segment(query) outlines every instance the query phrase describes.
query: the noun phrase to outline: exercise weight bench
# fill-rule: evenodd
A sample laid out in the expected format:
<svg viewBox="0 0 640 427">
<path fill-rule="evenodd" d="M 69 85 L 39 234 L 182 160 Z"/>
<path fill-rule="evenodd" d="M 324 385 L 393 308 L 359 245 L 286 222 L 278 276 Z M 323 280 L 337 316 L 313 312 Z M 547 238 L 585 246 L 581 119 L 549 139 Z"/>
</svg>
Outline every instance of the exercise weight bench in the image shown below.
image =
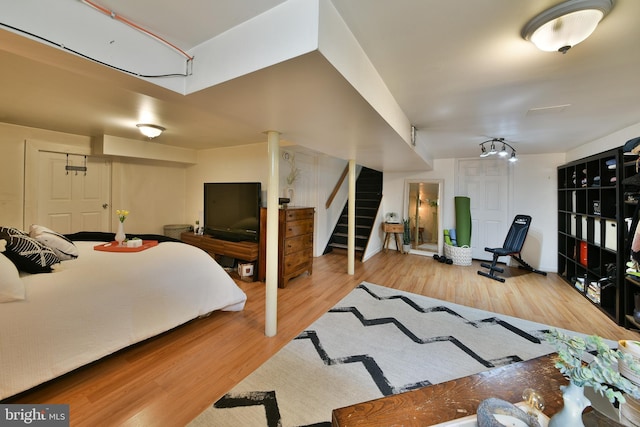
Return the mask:
<svg viewBox="0 0 640 427">
<path fill-rule="evenodd" d="M 478 270 L 477 274 L 505 283 L 505 279 L 496 275 L 495 272 L 504 273 L 504 269 L 496 265 L 500 256 L 510 256 L 520 264 L 519 267 L 526 270 L 546 276 L 546 272 L 538 270 L 534 268 L 523 260 L 520 253 L 526 239 L 531 221 L 531 216 L 525 215 L 516 215 L 510 228 L 506 238 L 502 247 L 498 248 L 486 248 L 484 250 L 493 254 L 493 259 L 491 264 L 481 262 L 481 266 L 488 269 L 488 272 Z"/>
</svg>

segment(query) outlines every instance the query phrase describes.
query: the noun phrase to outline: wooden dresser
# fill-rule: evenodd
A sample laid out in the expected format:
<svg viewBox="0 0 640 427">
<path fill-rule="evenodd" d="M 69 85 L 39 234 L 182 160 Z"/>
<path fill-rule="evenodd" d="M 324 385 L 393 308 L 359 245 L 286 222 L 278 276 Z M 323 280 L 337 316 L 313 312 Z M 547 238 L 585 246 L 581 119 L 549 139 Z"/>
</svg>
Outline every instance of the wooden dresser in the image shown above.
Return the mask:
<svg viewBox="0 0 640 427">
<path fill-rule="evenodd" d="M 306 207 L 291 207 L 284 209 L 279 209 L 278 262 L 278 286 L 284 289 L 290 279 L 296 277 L 305 272 L 312 275 L 313 254 L 314 208 Z M 258 280 L 264 281 L 266 277 L 266 209 L 262 208 L 260 214 L 260 246 L 258 268 Z"/>
</svg>

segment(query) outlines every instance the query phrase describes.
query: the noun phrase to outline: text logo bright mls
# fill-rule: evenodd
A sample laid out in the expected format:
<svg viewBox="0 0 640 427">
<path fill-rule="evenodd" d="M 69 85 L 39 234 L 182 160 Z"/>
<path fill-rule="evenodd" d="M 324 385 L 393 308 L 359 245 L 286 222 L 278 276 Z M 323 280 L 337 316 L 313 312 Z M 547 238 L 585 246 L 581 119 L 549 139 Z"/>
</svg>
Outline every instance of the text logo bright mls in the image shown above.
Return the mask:
<svg viewBox="0 0 640 427">
<path fill-rule="evenodd" d="M 4 427 L 21 426 L 56 427 L 69 427 L 69 404 L 54 404 L 50 405 L 40 404 L 35 405 L 23 404 L 2 404 L 0 407 L 0 426 Z"/>
</svg>

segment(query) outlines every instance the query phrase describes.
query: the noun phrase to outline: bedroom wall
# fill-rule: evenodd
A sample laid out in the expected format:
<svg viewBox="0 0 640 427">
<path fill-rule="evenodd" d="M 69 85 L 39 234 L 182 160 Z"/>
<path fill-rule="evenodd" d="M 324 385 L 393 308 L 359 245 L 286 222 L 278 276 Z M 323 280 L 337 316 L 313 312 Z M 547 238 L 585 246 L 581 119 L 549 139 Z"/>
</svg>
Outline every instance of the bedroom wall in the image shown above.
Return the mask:
<svg viewBox="0 0 640 427">
<path fill-rule="evenodd" d="M 165 162 L 118 158 L 113 160 L 112 167 L 112 206 L 114 210 L 119 209 L 129 210 L 130 214 L 125 223 L 125 232 L 159 234 L 164 234 L 164 226 L 170 224 L 185 224 L 186 213 L 185 208 L 186 169 L 185 165 Z M 117 220 L 114 214 L 112 225 L 114 232 L 117 227 Z"/>
</svg>

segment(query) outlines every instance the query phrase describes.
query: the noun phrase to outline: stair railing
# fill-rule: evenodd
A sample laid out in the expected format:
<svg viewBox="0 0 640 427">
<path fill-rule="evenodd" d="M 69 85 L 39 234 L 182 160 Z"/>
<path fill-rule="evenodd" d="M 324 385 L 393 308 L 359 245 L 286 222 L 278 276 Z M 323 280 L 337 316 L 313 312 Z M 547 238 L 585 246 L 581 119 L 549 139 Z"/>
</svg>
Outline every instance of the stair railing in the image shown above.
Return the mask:
<svg viewBox="0 0 640 427">
<path fill-rule="evenodd" d="M 335 186 L 332 192 L 329 196 L 325 204 L 325 208 L 328 209 L 331 205 L 339 190 L 348 174 L 349 169 L 349 165 L 347 164 L 343 172 Z"/>
</svg>

